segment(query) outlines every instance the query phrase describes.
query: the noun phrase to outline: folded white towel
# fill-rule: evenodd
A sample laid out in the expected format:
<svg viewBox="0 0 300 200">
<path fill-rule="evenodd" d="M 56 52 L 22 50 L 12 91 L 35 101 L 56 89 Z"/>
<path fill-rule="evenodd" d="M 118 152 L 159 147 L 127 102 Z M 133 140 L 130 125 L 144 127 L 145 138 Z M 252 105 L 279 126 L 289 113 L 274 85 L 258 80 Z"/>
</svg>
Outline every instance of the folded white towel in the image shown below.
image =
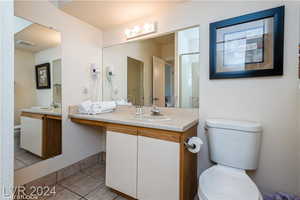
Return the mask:
<svg viewBox="0 0 300 200">
<path fill-rule="evenodd" d="M 84 101 L 86 102 L 81 102 L 83 103 L 79 104 L 78 108 L 78 112 L 82 114 L 90 114 L 91 110 L 92 102 L 90 101 Z"/>
<path fill-rule="evenodd" d="M 116 101 L 116 104 L 120 106 L 130 106 L 133 104 L 131 102 L 127 102 L 125 99 L 121 99 L 121 100 Z"/>
<path fill-rule="evenodd" d="M 93 114 L 91 115 L 102 113 L 113 112 L 116 108 L 117 105 L 116 104 L 114 101 L 107 101 L 97 102 L 85 101 L 79 105 L 78 112 L 82 114 Z"/>
</svg>

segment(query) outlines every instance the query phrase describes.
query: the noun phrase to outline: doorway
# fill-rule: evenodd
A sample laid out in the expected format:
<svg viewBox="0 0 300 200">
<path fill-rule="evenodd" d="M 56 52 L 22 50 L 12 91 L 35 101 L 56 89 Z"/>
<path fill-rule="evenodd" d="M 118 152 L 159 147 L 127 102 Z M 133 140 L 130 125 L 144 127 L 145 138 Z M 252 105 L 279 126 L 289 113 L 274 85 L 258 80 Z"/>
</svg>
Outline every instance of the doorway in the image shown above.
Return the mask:
<svg viewBox="0 0 300 200">
<path fill-rule="evenodd" d="M 127 97 L 128 101 L 132 103 L 134 105 L 139 105 L 143 106 L 144 104 L 144 88 L 143 84 L 144 80 L 144 64 L 143 62 L 136 59 L 130 58 L 132 57 L 127 57 Z"/>
</svg>

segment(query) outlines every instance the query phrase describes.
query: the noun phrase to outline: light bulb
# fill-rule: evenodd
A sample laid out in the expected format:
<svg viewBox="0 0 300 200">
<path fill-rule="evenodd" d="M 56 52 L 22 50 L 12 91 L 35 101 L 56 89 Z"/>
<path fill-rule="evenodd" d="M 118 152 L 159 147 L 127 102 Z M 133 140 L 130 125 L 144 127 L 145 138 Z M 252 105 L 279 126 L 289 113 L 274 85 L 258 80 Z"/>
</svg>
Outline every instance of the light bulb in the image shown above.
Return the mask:
<svg viewBox="0 0 300 200">
<path fill-rule="evenodd" d="M 125 31 L 125 35 L 128 37 L 130 37 L 131 34 L 131 30 L 130 29 L 126 29 Z"/>
<path fill-rule="evenodd" d="M 144 28 L 145 32 L 148 32 L 150 28 L 151 25 L 147 23 L 144 25 Z"/>
<path fill-rule="evenodd" d="M 133 31 L 136 35 L 137 34 L 140 32 L 141 28 L 139 26 L 135 26 L 133 29 Z"/>
</svg>

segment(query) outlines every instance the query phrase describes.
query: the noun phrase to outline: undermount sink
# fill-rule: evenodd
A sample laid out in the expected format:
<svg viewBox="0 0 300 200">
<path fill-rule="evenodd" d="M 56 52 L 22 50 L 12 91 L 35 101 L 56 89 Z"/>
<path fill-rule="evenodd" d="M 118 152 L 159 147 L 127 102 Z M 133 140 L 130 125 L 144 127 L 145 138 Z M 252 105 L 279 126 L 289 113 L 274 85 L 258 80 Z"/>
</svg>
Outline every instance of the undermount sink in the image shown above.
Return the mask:
<svg viewBox="0 0 300 200">
<path fill-rule="evenodd" d="M 53 110 L 53 108 L 39 108 L 42 110 Z"/>
<path fill-rule="evenodd" d="M 35 106 L 37 107 L 32 107 L 32 109 L 46 110 L 50 111 L 54 109 L 51 107 L 43 107 Z"/>
<path fill-rule="evenodd" d="M 62 110 L 60 108 L 46 107 L 32 107 L 32 109 L 37 110 L 51 112 L 59 112 Z"/>
<path fill-rule="evenodd" d="M 136 116 L 136 119 L 138 119 L 146 121 L 167 121 L 172 120 L 166 116 L 162 115 L 154 115 L 148 114 L 148 115 L 146 114 L 142 114 L 144 115 Z"/>
<path fill-rule="evenodd" d="M 47 114 L 52 115 L 52 114 L 56 115 L 56 114 L 60 115 L 62 112 L 61 108 L 55 108 L 48 106 L 33 106 L 33 107 L 26 109 L 22 110 L 25 112 L 30 112 L 43 114 Z"/>
</svg>

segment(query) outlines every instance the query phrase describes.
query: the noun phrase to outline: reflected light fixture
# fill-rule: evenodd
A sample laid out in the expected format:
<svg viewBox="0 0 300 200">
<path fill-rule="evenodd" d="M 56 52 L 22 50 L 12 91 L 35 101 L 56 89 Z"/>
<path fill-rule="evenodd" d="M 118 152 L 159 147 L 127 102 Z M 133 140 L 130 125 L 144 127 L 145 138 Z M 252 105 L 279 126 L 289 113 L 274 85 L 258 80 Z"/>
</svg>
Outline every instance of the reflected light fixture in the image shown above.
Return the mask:
<svg viewBox="0 0 300 200">
<path fill-rule="evenodd" d="M 150 22 L 152 23 L 146 23 L 142 25 L 135 25 L 134 27 L 126 29 L 125 32 L 125 33 L 127 40 L 130 39 L 142 36 L 156 32 L 156 23 L 154 22 Z"/>
</svg>

